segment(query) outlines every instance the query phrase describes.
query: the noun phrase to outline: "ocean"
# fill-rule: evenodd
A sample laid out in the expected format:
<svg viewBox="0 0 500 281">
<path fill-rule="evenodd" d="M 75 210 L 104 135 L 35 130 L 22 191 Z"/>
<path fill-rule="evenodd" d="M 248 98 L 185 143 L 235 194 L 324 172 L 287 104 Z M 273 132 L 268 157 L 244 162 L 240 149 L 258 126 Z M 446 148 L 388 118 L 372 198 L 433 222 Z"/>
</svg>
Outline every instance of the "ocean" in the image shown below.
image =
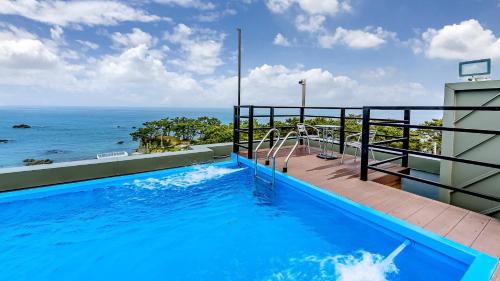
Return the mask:
<svg viewBox="0 0 500 281">
<path fill-rule="evenodd" d="M 7 144 L 0 141 L 0 167 L 23 166 L 23 160 L 28 158 L 39 159 L 50 159 L 56 162 L 60 162 L 89 159 L 95 159 L 98 153 L 121 151 L 133 153 L 139 144 L 131 139 L 130 133 L 147 121 L 156 120 L 167 117 L 185 117 L 194 118 L 203 116 L 216 117 L 226 124 L 232 122 L 233 112 L 232 108 L 215 109 L 211 108 L 131 108 L 77 107 L 0 107 L 0 140 L 7 140 Z M 418 112 L 412 113 L 412 123 L 418 123 L 437 117 L 441 117 L 440 113 Z M 402 118 L 401 114 L 390 113 L 383 115 L 374 113 L 372 117 L 387 118 Z M 330 111 L 318 110 L 309 110 L 307 114 L 330 115 L 339 115 Z M 274 114 L 297 114 L 297 110 L 278 110 Z M 11 127 L 17 124 L 27 124 L 33 127 L 29 129 L 15 129 Z M 266 108 L 255 111 L 256 115 L 270 113 Z M 268 118 L 258 118 L 260 122 L 267 122 Z M 286 118 L 276 118 L 276 120 L 283 120 Z M 242 115 L 246 115 L 243 110 Z"/>
<path fill-rule="evenodd" d="M 218 117 L 223 123 L 232 123 L 232 108 L 222 109 L 182 108 L 101 108 L 79 107 L 43 107 L 39 108 L 27 107 L 0 107 L 0 140 L 7 140 L 7 144 L 0 142 L 0 167 L 23 166 L 23 160 L 28 158 L 41 159 L 50 159 L 56 162 L 60 162 L 89 159 L 95 159 L 98 153 L 121 151 L 134 152 L 139 144 L 131 139 L 129 134 L 134 131 L 133 127 L 140 127 L 144 122 L 167 117 L 187 117 L 194 118 L 202 116 Z M 11 127 L 17 124 L 27 124 L 33 127 L 29 129 L 15 129 Z M 117 144 L 122 140 L 124 144 Z"/>
</svg>

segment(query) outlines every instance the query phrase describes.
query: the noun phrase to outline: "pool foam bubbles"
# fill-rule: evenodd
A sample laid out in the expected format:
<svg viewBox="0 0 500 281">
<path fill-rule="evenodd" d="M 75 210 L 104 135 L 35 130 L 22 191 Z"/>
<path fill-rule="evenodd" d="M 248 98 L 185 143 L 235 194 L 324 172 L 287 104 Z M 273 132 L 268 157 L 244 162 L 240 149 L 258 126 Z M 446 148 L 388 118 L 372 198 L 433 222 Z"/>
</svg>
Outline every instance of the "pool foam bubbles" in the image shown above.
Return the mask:
<svg viewBox="0 0 500 281">
<path fill-rule="evenodd" d="M 304 258 L 290 260 L 290 266 L 286 269 L 273 273 L 271 277 L 264 280 L 275 281 L 305 280 L 322 281 L 332 280 L 345 281 L 384 281 L 388 280 L 388 275 L 392 273 L 398 273 L 398 269 L 392 260 L 387 260 L 381 255 L 372 253 L 365 251 L 357 251 L 356 253 L 349 255 L 324 256 L 320 257 L 315 255 L 308 256 Z"/>
<path fill-rule="evenodd" d="M 226 175 L 240 171 L 247 168 L 232 168 L 213 166 L 197 166 L 191 171 L 178 174 L 166 176 L 161 178 L 155 178 L 137 179 L 130 183 L 125 183 L 124 185 L 138 188 L 154 190 L 155 189 L 180 188 L 184 188 L 201 184 L 207 181 L 220 178 Z"/>
</svg>

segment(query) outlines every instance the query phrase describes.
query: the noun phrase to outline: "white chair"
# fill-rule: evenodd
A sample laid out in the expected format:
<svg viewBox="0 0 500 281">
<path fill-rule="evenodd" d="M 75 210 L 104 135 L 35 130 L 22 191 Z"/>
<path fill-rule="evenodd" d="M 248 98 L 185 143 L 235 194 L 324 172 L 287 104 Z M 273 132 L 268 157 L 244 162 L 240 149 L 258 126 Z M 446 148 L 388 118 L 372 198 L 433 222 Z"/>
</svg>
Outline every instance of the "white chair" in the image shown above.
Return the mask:
<svg viewBox="0 0 500 281">
<path fill-rule="evenodd" d="M 320 148 L 322 139 L 320 136 L 320 130 L 317 128 L 313 126 L 302 123 L 298 123 L 297 126 L 298 136 L 299 140 L 306 140 L 309 154 L 311 153 L 310 148 L 310 140 L 315 140 L 319 142 Z M 310 135 L 307 130 L 307 128 L 310 128 L 316 132 L 316 135 Z"/>
<path fill-rule="evenodd" d="M 344 147 L 341 159 L 341 164 L 343 163 L 345 152 L 346 154 L 346 148 L 349 146 L 355 148 L 354 161 L 356 161 L 357 157 L 358 150 L 361 150 L 361 145 L 362 147 L 361 140 L 361 133 L 357 133 L 348 136 L 345 138 Z M 369 136 L 369 143 L 372 143 L 374 140 L 376 135 L 376 131 L 370 131 Z M 369 148 L 370 151 L 372 155 L 372 158 L 375 160 L 374 152 L 372 148 Z"/>
</svg>

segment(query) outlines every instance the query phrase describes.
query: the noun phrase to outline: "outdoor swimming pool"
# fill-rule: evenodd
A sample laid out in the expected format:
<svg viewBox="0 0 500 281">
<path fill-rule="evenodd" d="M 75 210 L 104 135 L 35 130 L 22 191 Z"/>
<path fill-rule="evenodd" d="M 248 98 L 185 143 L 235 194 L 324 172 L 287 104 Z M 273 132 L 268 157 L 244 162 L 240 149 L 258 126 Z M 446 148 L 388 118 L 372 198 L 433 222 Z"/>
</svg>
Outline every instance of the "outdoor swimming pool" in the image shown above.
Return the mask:
<svg viewBox="0 0 500 281">
<path fill-rule="evenodd" d="M 486 280 L 494 267 L 495 259 L 444 239 L 440 240 L 393 221 L 358 205 L 280 174 L 275 188 L 254 179 L 251 167 L 233 162 L 213 164 L 176 169 L 0 194 L 0 280 L 375 280 Z"/>
</svg>

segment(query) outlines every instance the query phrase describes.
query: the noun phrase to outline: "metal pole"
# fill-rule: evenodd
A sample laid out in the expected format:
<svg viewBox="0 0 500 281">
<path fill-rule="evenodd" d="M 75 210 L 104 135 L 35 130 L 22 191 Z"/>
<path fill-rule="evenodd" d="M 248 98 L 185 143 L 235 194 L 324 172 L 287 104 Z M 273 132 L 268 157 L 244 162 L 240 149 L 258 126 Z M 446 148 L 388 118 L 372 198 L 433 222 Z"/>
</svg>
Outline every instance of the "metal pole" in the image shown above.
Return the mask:
<svg viewBox="0 0 500 281">
<path fill-rule="evenodd" d="M 270 110 L 269 124 L 270 128 L 274 128 L 274 107 L 271 107 Z M 271 150 L 274 144 L 274 131 L 270 133 L 269 140 L 269 147 Z"/>
<path fill-rule="evenodd" d="M 301 106 L 304 107 L 305 107 L 306 99 L 306 79 L 303 79 L 299 81 L 299 84 L 303 85 L 302 86 L 302 101 Z"/>
<path fill-rule="evenodd" d="M 410 149 L 409 148 L 410 138 L 410 128 L 404 126 L 403 131 L 403 136 L 405 139 L 402 144 L 402 148 L 406 150 Z M 405 124 L 410 125 L 411 123 L 411 114 L 409 109 L 405 109 L 407 110 L 404 110 L 404 116 Z M 408 167 L 408 152 L 404 152 L 403 155 L 402 162 L 402 166 L 404 167 Z"/>
<path fill-rule="evenodd" d="M 238 108 L 241 104 L 241 29 L 239 28 L 237 28 L 238 38 L 238 104 Z"/>
<path fill-rule="evenodd" d="M 368 165 L 369 150 L 369 146 L 370 124 L 369 126 L 370 118 L 370 109 L 366 107 L 363 107 L 362 131 L 362 136 L 361 155 L 360 178 L 360 180 L 367 181 L 368 177 Z"/>
<path fill-rule="evenodd" d="M 248 152 L 247 157 L 248 159 L 252 159 L 253 157 L 253 148 L 254 128 L 254 109 L 253 105 L 250 105 L 249 109 L 248 130 Z"/>
<path fill-rule="evenodd" d="M 233 128 L 233 153 L 238 153 L 239 151 L 239 144 L 240 140 L 239 129 L 239 107 L 235 106 L 234 105 Z"/>
<path fill-rule="evenodd" d="M 341 154 L 344 153 L 345 137 L 345 108 L 342 108 L 340 114 L 340 123 L 339 142 L 339 151 Z"/>
</svg>

